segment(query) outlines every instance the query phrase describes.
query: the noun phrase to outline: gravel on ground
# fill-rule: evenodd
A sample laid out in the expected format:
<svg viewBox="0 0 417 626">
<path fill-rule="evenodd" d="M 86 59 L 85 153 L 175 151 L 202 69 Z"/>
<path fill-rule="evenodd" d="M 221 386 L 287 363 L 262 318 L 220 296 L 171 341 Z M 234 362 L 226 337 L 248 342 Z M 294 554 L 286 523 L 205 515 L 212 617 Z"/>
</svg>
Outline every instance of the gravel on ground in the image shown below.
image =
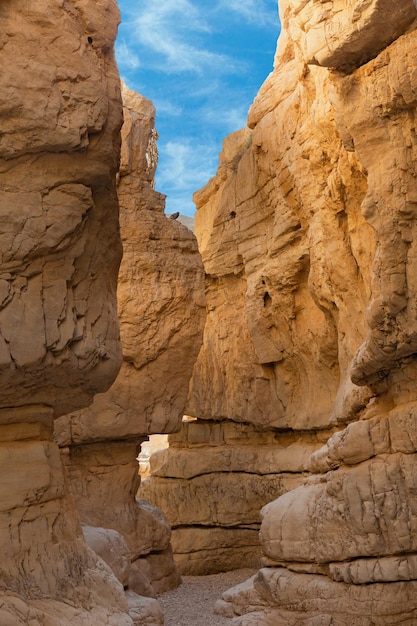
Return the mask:
<svg viewBox="0 0 417 626">
<path fill-rule="evenodd" d="M 215 602 L 221 598 L 223 592 L 251 577 L 258 570 L 248 569 L 241 569 L 218 574 L 203 576 L 183 576 L 181 585 L 177 588 L 161 595 L 157 598 L 163 608 L 165 619 L 165 626 L 230 626 L 231 620 L 222 616 L 213 614 Z"/>
</svg>

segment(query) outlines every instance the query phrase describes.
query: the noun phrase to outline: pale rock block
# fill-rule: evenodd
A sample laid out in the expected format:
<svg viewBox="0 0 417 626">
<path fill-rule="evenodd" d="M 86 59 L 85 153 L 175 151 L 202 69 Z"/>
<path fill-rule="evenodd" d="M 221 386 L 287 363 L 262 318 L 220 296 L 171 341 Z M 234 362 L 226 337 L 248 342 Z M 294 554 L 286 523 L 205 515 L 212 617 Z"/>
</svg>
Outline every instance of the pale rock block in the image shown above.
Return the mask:
<svg viewBox="0 0 417 626">
<path fill-rule="evenodd" d="M 119 132 L 122 116 L 119 80 L 113 52 L 119 14 L 115 0 L 82 3 L 71 0 L 64 11 L 60 0 L 51 0 L 46 11 L 43 3 L 8 3 L 2 10 L 3 35 L 0 52 L 2 68 L 0 114 L 4 121 L 0 143 L 0 176 L 2 191 L 0 203 L 0 281 L 0 354 L 1 406 L 45 405 L 53 407 L 55 416 L 86 406 L 97 392 L 106 390 L 114 380 L 121 362 L 121 354 L 116 306 L 116 278 L 121 255 L 116 188 L 116 175 L 119 153 Z M 57 37 L 57 32 L 65 32 L 65 38 Z"/>
<path fill-rule="evenodd" d="M 141 596 L 153 598 L 157 595 L 153 587 L 152 582 L 148 577 L 149 573 L 149 568 L 145 568 L 144 572 L 141 559 L 138 559 L 131 563 L 129 574 L 129 588 L 137 594 Z"/>
<path fill-rule="evenodd" d="M 416 550 L 415 529 L 417 522 L 417 510 L 414 502 L 416 455 L 397 454 L 380 456 L 350 468 L 341 468 L 285 494 L 264 508 L 260 536 L 264 554 L 272 560 L 326 563 L 361 557 L 387 556 Z"/>
<path fill-rule="evenodd" d="M 129 549 L 123 537 L 115 530 L 88 526 L 84 525 L 82 528 L 84 537 L 88 546 L 107 564 L 124 587 L 128 587 L 130 566 L 131 562 Z"/>
<path fill-rule="evenodd" d="M 263 475 L 291 472 L 300 473 L 308 471 L 310 455 L 318 449 L 319 443 L 291 444 L 287 447 L 277 445 L 227 445 L 204 448 L 203 454 L 201 448 L 194 449 L 170 448 L 155 452 L 150 458 L 151 477 L 190 479 L 200 475 L 211 473 L 214 469 L 218 472 L 244 472 L 249 468 L 253 468 L 258 474 Z"/>
<path fill-rule="evenodd" d="M 134 560 L 132 564 L 132 575 L 130 579 L 129 585 L 134 584 L 136 589 L 137 582 L 141 583 L 142 578 L 151 582 L 151 596 L 155 596 L 175 588 L 181 583 L 181 578 L 174 562 L 172 552 L 171 546 L 170 546 L 163 551 L 156 553 L 151 553 L 145 557 Z"/>
<path fill-rule="evenodd" d="M 354 584 L 366 584 L 378 582 L 389 582 L 413 580 L 417 580 L 417 554 L 405 554 L 396 556 L 374 559 L 358 559 L 352 562 L 340 563 L 331 563 L 329 566 L 329 576 L 334 580 Z"/>
<path fill-rule="evenodd" d="M 86 525 L 112 528 L 121 534 L 129 547 L 133 560 L 152 552 L 164 550 L 168 547 L 170 539 L 170 526 L 161 510 L 154 507 L 142 499 L 136 499 L 136 493 L 140 482 L 137 459 L 138 447 L 136 443 L 119 441 L 77 446 L 72 446 L 64 456 L 68 478 L 81 520 Z"/>
<path fill-rule="evenodd" d="M 21 624 L 38 623 L 42 625 L 69 624 L 79 617 L 79 623 L 86 626 L 92 618 L 98 626 L 122 625 L 131 626 L 122 586 L 109 568 L 84 542 L 73 500 L 68 495 L 58 447 L 52 440 L 52 428 L 47 428 L 45 422 L 36 425 L 32 414 L 32 421 L 26 430 L 24 423 L 11 424 L 0 428 L 2 467 L 2 483 L 9 493 L 2 498 L 3 506 L 0 516 L 0 541 L 3 548 L 0 576 L 2 618 L 5 624 Z M 10 436 L 17 438 L 10 443 Z M 40 413 L 45 416 L 44 406 Z"/>
<path fill-rule="evenodd" d="M 96 606 L 82 609 L 70 605 L 62 601 L 49 599 L 33 600 L 24 599 L 10 592 L 2 594 L 2 605 L 0 609 L 0 623 L 4 626 L 72 626 L 76 625 L 85 626 L 97 625 L 104 626 L 133 626 L 134 622 L 127 613 L 128 607 L 126 601 L 125 606 L 126 612 L 119 610 L 116 603 L 106 609 Z"/>
<path fill-rule="evenodd" d="M 373 58 L 389 44 L 403 34 L 417 16 L 416 6 L 413 0 L 407 0 L 399 5 L 392 11 L 392 3 L 388 0 L 358 0 L 354 2 L 346 2 L 336 5 L 318 0 L 310 0 L 291 3 L 286 0 L 280 0 L 280 11 L 284 25 L 301 45 L 306 63 L 314 63 L 348 72 Z"/>
<path fill-rule="evenodd" d="M 159 603 L 154 599 L 146 597 L 142 597 L 131 591 L 127 591 L 126 594 L 129 610 L 129 614 L 132 619 L 135 626 L 164 626 L 164 617 L 162 609 Z"/>
</svg>

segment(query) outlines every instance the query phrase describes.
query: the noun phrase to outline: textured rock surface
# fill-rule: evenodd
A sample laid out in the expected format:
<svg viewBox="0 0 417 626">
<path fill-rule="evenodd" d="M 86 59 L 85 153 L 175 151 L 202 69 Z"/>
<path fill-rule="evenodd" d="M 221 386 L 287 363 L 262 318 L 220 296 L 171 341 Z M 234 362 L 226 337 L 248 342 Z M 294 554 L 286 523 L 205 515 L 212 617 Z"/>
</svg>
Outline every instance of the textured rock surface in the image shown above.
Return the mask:
<svg viewBox="0 0 417 626">
<path fill-rule="evenodd" d="M 163 509 L 172 527 L 172 547 L 176 563 L 182 575 L 199 575 L 240 568 L 244 565 L 254 567 L 259 566 L 260 553 L 258 536 L 260 524 L 260 510 L 266 503 L 301 484 L 304 473 L 308 473 L 310 454 L 320 450 L 325 439 L 324 435 L 288 435 L 257 431 L 251 425 L 237 424 L 230 421 L 216 422 L 199 420 L 184 422 L 182 431 L 169 437 L 169 447 L 153 454 L 150 461 L 151 478 L 143 480 L 139 494 Z"/>
<path fill-rule="evenodd" d="M 205 313 L 205 304 L 202 263 L 193 233 L 177 221 L 167 219 L 164 213 L 164 196 L 154 190 L 154 177 L 157 164 L 156 133 L 154 126 L 155 111 L 151 102 L 125 87 L 122 92 L 124 104 L 124 122 L 122 130 L 122 154 L 118 185 L 123 256 L 118 279 L 118 300 L 121 338 L 123 349 L 123 364 L 117 380 L 106 394 L 99 394 L 90 408 L 65 418 L 67 433 L 60 438 L 75 443 L 124 439 L 155 433 L 166 433 L 179 430 L 193 367 L 201 345 Z M 101 423 L 97 428 L 98 415 Z"/>
<path fill-rule="evenodd" d="M 56 416 L 90 403 L 94 394 L 106 390 L 115 377 L 121 355 L 116 317 L 115 287 L 121 251 L 118 229 L 115 175 L 118 165 L 119 132 L 121 120 L 119 79 L 113 56 L 113 42 L 120 16 L 114 0 L 84 3 L 72 0 L 64 7 L 62 1 L 50 0 L 47 12 L 44 3 L 5 2 L 2 6 L 3 35 L 0 51 L 0 58 L 3 69 L 0 80 L 2 129 L 0 144 L 0 178 L 1 182 L 0 221 L 1 272 L 0 279 L 0 406 L 8 407 L 38 404 L 52 405 Z M 65 41 L 56 34 L 66 32 Z"/>
<path fill-rule="evenodd" d="M 194 372 L 187 412 L 200 420 L 243 422 L 272 433 L 280 443 L 281 431 L 293 430 L 301 448 L 312 434 L 321 431 L 326 444 L 311 451 L 309 460 L 297 451 L 291 471 L 312 473 L 296 488 L 284 484 L 283 494 L 264 508 L 260 537 L 264 568 L 255 580 L 225 596 L 219 609 L 242 625 L 362 625 L 415 624 L 417 620 L 415 523 L 416 405 L 416 245 L 415 222 L 417 201 L 416 138 L 417 77 L 414 61 L 417 9 L 411 0 L 394 5 L 383 0 L 332 3 L 280 0 L 282 28 L 273 71 L 264 84 L 249 113 L 248 126 L 225 140 L 217 174 L 195 197 L 198 208 L 195 228 L 205 268 L 208 315 L 203 344 Z M 175 482 L 195 495 L 205 482 L 199 524 L 224 513 L 217 504 L 206 514 L 228 480 L 238 495 L 228 512 L 231 525 L 241 514 L 239 493 L 245 483 L 232 474 L 215 480 L 206 480 L 213 468 L 243 467 L 242 442 L 236 441 L 226 456 L 206 442 L 199 458 L 184 434 L 177 456 L 166 451 L 159 455 L 151 481 Z M 264 468 L 285 472 L 288 454 L 265 448 L 249 452 L 246 473 L 265 481 Z M 189 520 L 188 511 L 178 509 L 176 524 Z M 255 505 L 259 489 L 250 494 Z"/>
<path fill-rule="evenodd" d="M 121 230 L 124 254 L 119 274 L 118 293 L 123 362 L 118 378 L 108 392 L 98 395 L 90 407 L 60 418 L 56 424 L 56 436 L 65 454 L 65 463 L 81 519 L 84 524 L 114 529 L 123 536 L 129 548 L 132 562 L 129 575 L 129 587 L 138 593 L 154 596 L 179 584 L 180 578 L 174 563 L 170 546 L 170 526 L 161 511 L 135 498 L 139 483 L 137 458 L 140 444 L 148 434 L 170 432 L 180 427 L 193 366 L 201 344 L 205 311 L 202 263 L 193 233 L 181 224 L 167 218 L 164 213 L 164 197 L 154 190 L 154 176 L 157 163 L 156 134 L 154 123 L 155 109 L 150 101 L 123 86 L 124 122 L 122 130 L 122 155 L 118 181 Z"/>
<path fill-rule="evenodd" d="M 123 588 L 107 565 L 90 550 L 84 541 L 73 499 L 69 496 L 59 452 L 52 430 L 53 418 L 89 404 L 96 392 L 106 390 L 117 374 L 121 359 L 116 306 L 116 279 L 121 252 L 116 185 L 122 114 L 119 79 L 112 50 L 120 14 L 114 0 L 26 2 L 5 1 L 1 5 L 2 32 L 0 48 L 1 78 L 0 114 L 3 122 L 0 143 L 0 267 L 0 463 L 1 471 L 0 540 L 2 551 L 0 570 L 0 624 L 46 626 L 65 625 L 133 626 Z"/>
<path fill-rule="evenodd" d="M 216 608 L 217 612 L 228 617 L 235 617 L 232 623 L 247 626 L 333 626 L 333 624 L 343 626 L 362 626 L 373 624 L 380 626 L 409 625 L 416 623 L 417 613 L 415 594 L 417 585 L 415 581 L 408 583 L 375 584 L 367 586 L 359 586 L 333 582 L 325 576 L 292 573 L 285 569 L 262 569 L 255 577 L 223 594 L 223 600 L 217 603 Z"/>
</svg>

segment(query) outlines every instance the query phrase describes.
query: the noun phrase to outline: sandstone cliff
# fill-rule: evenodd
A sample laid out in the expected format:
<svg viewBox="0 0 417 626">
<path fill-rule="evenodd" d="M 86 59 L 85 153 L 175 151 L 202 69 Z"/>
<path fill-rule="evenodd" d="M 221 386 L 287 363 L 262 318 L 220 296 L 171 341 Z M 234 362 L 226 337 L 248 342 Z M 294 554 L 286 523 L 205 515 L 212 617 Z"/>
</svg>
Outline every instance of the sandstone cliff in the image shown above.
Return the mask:
<svg viewBox="0 0 417 626">
<path fill-rule="evenodd" d="M 193 375 L 187 413 L 198 418 L 175 443 L 180 456 L 163 451 L 147 489 L 156 495 L 170 479 L 170 511 L 179 508 L 172 487 L 179 478 L 190 492 L 198 474 L 240 472 L 243 477 L 284 473 L 289 469 L 287 450 L 281 450 L 265 469 L 267 433 L 283 448 L 294 444 L 291 468 L 305 482 L 264 507 L 261 533 L 263 568 L 254 580 L 226 594 L 218 609 L 241 625 L 412 624 L 417 623 L 414 483 L 416 406 L 415 219 L 417 185 L 415 120 L 417 103 L 414 58 L 417 10 L 412 0 L 395 5 L 383 0 L 332 3 L 280 0 L 282 28 L 273 72 L 267 79 L 249 113 L 247 128 L 225 139 L 217 175 L 197 196 L 196 232 L 205 267 L 208 314 L 203 345 Z M 237 461 L 243 443 L 238 436 L 236 442 L 190 436 L 191 429 L 205 428 L 243 422 L 253 436 L 257 454 L 247 446 L 246 463 Z M 206 486 L 206 499 L 215 503 L 200 524 L 243 528 L 240 519 L 218 520 L 219 489 L 216 482 L 212 491 Z M 233 486 L 231 511 L 238 510 L 245 498 Z M 176 524 L 190 523 L 185 503 Z M 202 461 L 204 444 L 208 454 L 205 468 Z M 301 454 L 311 446 L 307 460 Z"/>
<path fill-rule="evenodd" d="M 51 2 L 6 1 L 1 4 L 2 31 L 0 49 L 2 131 L 0 141 L 1 220 L 0 339 L 0 436 L 1 482 L 0 541 L 2 548 L 0 571 L 0 624 L 23 625 L 133 625 L 127 602 L 134 606 L 135 598 L 127 598 L 113 573 L 84 542 L 76 510 L 68 493 L 59 452 L 52 433 L 53 418 L 91 403 L 94 394 L 107 389 L 116 376 L 121 358 L 116 310 L 116 279 L 121 252 L 116 185 L 122 112 L 119 80 L 112 49 L 120 14 L 114 0 Z"/>
<path fill-rule="evenodd" d="M 180 579 L 172 558 L 170 542 L 171 529 L 162 512 L 136 496 L 140 481 L 137 460 L 139 445 L 151 433 L 167 433 L 180 428 L 193 367 L 201 345 L 205 311 L 203 266 L 194 234 L 181 224 L 164 215 L 164 197 L 154 189 L 154 177 L 157 164 L 156 133 L 154 126 L 155 111 L 151 102 L 124 86 L 122 90 L 124 118 L 122 133 L 121 162 L 117 186 L 120 205 L 120 225 L 123 244 L 123 259 L 120 267 L 118 285 L 118 301 L 123 357 L 122 367 L 115 382 L 107 392 L 96 396 L 92 405 L 85 409 L 62 417 L 56 422 L 55 435 L 64 453 L 65 465 L 82 523 L 92 527 L 103 527 L 120 533 L 127 545 L 131 564 L 127 578 L 129 588 L 141 594 L 154 596 L 179 584 Z"/>
</svg>

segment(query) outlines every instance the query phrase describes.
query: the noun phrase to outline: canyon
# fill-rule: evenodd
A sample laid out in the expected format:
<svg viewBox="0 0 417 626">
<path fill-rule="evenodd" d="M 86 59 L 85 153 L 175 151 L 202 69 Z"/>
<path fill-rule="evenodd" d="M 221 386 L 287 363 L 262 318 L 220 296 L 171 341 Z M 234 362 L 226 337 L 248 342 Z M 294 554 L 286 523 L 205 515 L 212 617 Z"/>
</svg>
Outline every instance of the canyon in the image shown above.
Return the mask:
<svg viewBox="0 0 417 626">
<path fill-rule="evenodd" d="M 196 194 L 195 234 L 164 214 L 164 197 L 153 188 L 157 162 L 155 110 L 150 101 L 121 84 L 113 50 L 120 15 L 115 0 L 54 0 L 30 2 L 5 0 L 0 9 L 5 26 L 0 45 L 2 133 L 0 139 L 1 224 L 0 329 L 0 407 L 1 509 L 0 624 L 6 626 L 102 626 L 163 625 L 164 617 L 156 596 L 180 584 L 182 574 L 201 575 L 249 567 L 259 572 L 218 599 L 215 610 L 236 626 L 412 626 L 417 623 L 417 514 L 416 510 L 417 412 L 416 218 L 417 214 L 417 74 L 415 64 L 417 10 L 415 2 L 279 0 L 281 30 L 273 68 L 249 110 L 247 126 L 225 138 L 216 176 Z M 169 446 L 151 455 L 149 477 L 140 481 L 137 459 L 141 443 L 160 433 L 168 434 Z"/>
</svg>

